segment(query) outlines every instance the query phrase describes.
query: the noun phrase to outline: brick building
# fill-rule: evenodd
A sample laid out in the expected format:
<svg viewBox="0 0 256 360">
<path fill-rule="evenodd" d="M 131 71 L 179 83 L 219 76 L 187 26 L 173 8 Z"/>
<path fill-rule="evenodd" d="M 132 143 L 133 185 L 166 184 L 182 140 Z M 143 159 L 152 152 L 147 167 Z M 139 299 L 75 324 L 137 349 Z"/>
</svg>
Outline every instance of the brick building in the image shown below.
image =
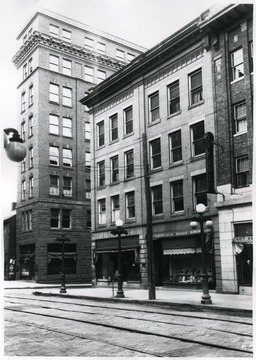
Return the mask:
<svg viewBox="0 0 256 360">
<path fill-rule="evenodd" d="M 248 67 L 244 78 L 243 93 L 238 92 L 234 99 L 235 89 L 242 80 L 225 88 L 231 64 L 228 57 L 220 68 L 223 73 L 221 81 L 216 77 L 216 67 L 221 54 L 226 55 L 227 45 L 221 42 L 225 32 L 233 30 L 234 25 L 240 28 L 239 21 L 244 24 L 252 9 L 251 5 L 217 6 L 203 13 L 199 17 L 119 71 L 96 88 L 80 101 L 90 108 L 90 117 L 92 125 L 92 226 L 93 276 L 99 285 L 106 282 L 109 275 L 116 271 L 118 262 L 117 251 L 117 240 L 111 233 L 116 219 L 121 218 L 129 235 L 122 237 L 122 269 L 124 283 L 147 287 L 149 270 L 147 234 L 149 217 L 147 195 L 147 177 L 149 169 L 152 216 L 154 267 L 156 285 L 196 287 L 201 287 L 202 259 L 199 231 L 190 229 L 190 220 L 196 214 L 195 208 L 198 203 L 206 204 L 206 213 L 214 222 L 213 232 L 206 234 L 207 246 L 207 268 L 210 286 L 218 291 L 238 291 L 229 284 L 235 282 L 230 276 L 232 269 L 226 249 L 226 236 L 224 228 L 236 225 L 225 219 L 228 203 L 220 195 L 208 193 L 205 140 L 205 133 L 210 132 L 215 136 L 215 141 L 223 146 L 224 152 L 214 146 L 214 168 L 216 169 L 213 188 L 226 193 L 233 183 L 227 171 L 234 159 L 235 154 L 230 152 L 230 139 L 242 142 L 233 134 L 228 122 L 227 109 L 232 91 L 234 105 L 245 101 L 246 91 L 251 95 L 251 77 Z M 250 223 L 250 195 L 243 197 L 251 187 L 239 186 L 240 202 L 227 210 L 235 213 L 239 219 Z M 243 151 L 237 144 L 236 156 L 250 157 L 252 143 L 247 133 L 242 135 L 246 140 Z M 245 40 L 250 40 L 251 21 L 247 21 L 247 29 L 238 41 L 237 46 Z M 249 117 L 251 113 L 251 99 L 246 105 Z M 231 252 L 233 237 L 228 238 L 229 253 Z M 214 30 L 219 31 L 219 47 L 215 47 L 217 35 Z M 230 52 L 235 49 L 230 43 Z M 247 179 L 250 185 L 250 172 Z M 228 266 L 229 277 L 226 271 Z"/>
<path fill-rule="evenodd" d="M 78 282 L 91 282 L 90 193 L 90 126 L 87 108 L 78 102 L 86 91 L 110 76 L 146 49 L 73 20 L 48 11 L 43 10 L 36 13 L 27 23 L 18 35 L 19 49 L 13 59 L 20 76 L 18 90 L 21 101 L 20 119 L 21 133 L 27 149 L 27 157 L 21 164 L 17 199 L 17 279 L 34 279 L 40 282 L 52 282 L 59 281 L 61 258 L 61 244 L 55 240 L 64 234 L 70 241 L 65 243 L 65 263 L 67 281 Z"/>
</svg>

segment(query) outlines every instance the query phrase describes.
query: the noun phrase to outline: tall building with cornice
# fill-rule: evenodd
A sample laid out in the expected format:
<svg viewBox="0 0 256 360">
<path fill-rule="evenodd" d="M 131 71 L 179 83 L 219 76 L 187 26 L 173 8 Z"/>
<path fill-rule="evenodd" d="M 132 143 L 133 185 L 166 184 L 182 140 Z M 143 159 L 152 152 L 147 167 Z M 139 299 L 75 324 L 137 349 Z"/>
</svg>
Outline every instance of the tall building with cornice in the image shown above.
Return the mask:
<svg viewBox="0 0 256 360">
<path fill-rule="evenodd" d="M 66 279 L 70 282 L 91 282 L 90 194 L 91 190 L 90 171 L 90 127 L 88 109 L 79 102 L 90 89 L 113 74 L 146 50 L 146 49 L 112 35 L 92 28 L 84 24 L 48 11 L 43 10 L 37 12 L 22 29 L 17 38 L 20 44 L 13 61 L 20 75 L 18 87 L 21 107 L 19 113 L 19 119 L 21 135 L 27 150 L 27 156 L 21 164 L 18 186 L 17 203 L 17 279 L 31 279 L 41 282 L 54 282 L 59 281 L 61 266 L 62 252 L 60 239 L 64 236 L 65 264 Z"/>
</svg>

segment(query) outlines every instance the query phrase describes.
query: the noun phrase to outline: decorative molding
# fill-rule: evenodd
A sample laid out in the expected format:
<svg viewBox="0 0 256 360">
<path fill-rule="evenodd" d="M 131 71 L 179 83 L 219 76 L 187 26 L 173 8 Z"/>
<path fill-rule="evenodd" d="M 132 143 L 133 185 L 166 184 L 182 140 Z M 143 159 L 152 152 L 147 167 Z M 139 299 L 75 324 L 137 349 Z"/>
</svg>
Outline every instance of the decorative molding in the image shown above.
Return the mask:
<svg viewBox="0 0 256 360">
<path fill-rule="evenodd" d="M 103 113 L 119 104 L 132 97 L 133 97 L 133 91 L 130 91 L 125 93 L 115 98 L 115 99 L 104 104 L 104 106 L 99 106 L 96 111 L 95 114 L 97 116 Z"/>
</svg>

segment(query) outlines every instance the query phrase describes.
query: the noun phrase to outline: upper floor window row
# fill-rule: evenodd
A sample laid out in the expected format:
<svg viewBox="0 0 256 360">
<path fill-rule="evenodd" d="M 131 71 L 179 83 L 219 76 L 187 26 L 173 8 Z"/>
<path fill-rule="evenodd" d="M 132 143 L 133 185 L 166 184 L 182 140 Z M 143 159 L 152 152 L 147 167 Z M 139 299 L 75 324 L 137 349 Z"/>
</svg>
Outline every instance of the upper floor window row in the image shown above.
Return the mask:
<svg viewBox="0 0 256 360">
<path fill-rule="evenodd" d="M 52 71 L 60 72 L 60 59 L 58 56 L 50 54 L 49 59 L 49 69 Z M 71 76 L 72 74 L 72 61 L 70 60 L 62 58 L 62 68 L 61 70 L 63 74 Z"/>
<path fill-rule="evenodd" d="M 50 83 L 49 90 L 49 101 L 59 104 L 60 103 L 60 99 L 61 97 L 62 105 L 69 107 L 72 107 L 72 89 L 68 87 L 64 86 L 60 87 L 60 85 L 52 83 Z"/>
<path fill-rule="evenodd" d="M 61 37 L 60 36 L 60 31 L 59 26 L 58 26 L 51 24 L 49 26 L 49 32 L 50 36 L 57 38 Z M 62 28 L 62 33 L 61 33 L 63 41 L 71 42 L 72 38 L 72 33 L 71 31 L 64 28 Z"/>
<path fill-rule="evenodd" d="M 89 66 L 85 66 L 84 69 L 84 80 L 92 83 L 96 83 L 98 84 L 106 79 L 107 75 L 105 71 L 98 69 L 94 69 L 94 68 Z"/>
<path fill-rule="evenodd" d="M 52 134 L 56 135 L 60 135 L 60 126 L 62 129 L 62 135 L 68 137 L 72 137 L 72 119 L 68 117 L 62 117 L 62 125 L 61 127 L 60 119 L 59 115 L 54 114 L 50 114 L 49 117 L 49 133 Z"/>
<path fill-rule="evenodd" d="M 33 69 L 33 58 L 31 57 L 23 66 L 22 70 L 23 72 L 23 80 L 26 79 L 29 74 L 32 73 Z"/>
<path fill-rule="evenodd" d="M 25 111 L 27 107 L 27 105 L 29 109 L 34 103 L 34 88 L 32 83 L 29 87 L 28 92 L 28 98 L 25 90 L 22 91 L 21 96 L 21 113 Z"/>
</svg>

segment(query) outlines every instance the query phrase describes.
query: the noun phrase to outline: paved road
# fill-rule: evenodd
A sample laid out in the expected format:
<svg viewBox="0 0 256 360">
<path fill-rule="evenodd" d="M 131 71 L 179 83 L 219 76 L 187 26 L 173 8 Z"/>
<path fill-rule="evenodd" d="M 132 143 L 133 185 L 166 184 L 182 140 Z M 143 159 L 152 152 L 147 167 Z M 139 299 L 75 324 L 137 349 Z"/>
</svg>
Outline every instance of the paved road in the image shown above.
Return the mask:
<svg viewBox="0 0 256 360">
<path fill-rule="evenodd" d="M 119 303 L 113 303 L 101 301 L 55 297 L 37 296 L 33 295 L 31 289 L 4 290 L 5 342 L 5 356 L 44 356 L 125 357 L 234 357 L 242 358 L 253 357 L 252 348 L 252 319 L 248 317 L 224 315 L 196 311 L 188 312 L 137 304 Z"/>
</svg>

